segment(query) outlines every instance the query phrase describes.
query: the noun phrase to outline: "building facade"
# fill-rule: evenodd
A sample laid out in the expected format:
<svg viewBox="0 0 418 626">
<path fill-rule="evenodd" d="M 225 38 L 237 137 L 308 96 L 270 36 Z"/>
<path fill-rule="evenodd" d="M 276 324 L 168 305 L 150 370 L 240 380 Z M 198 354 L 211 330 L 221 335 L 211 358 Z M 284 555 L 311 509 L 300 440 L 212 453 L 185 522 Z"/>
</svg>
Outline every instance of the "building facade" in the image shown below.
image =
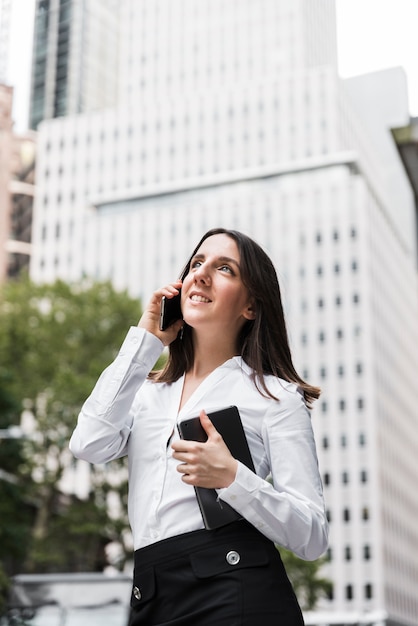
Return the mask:
<svg viewBox="0 0 418 626">
<path fill-rule="evenodd" d="M 159 0 L 148 4 L 129 1 L 121 5 L 121 42 L 118 108 L 43 122 L 39 128 L 38 179 L 31 274 L 36 281 L 77 280 L 86 275 L 96 279 L 111 279 L 114 285 L 146 300 L 157 286 L 175 279 L 195 244 L 209 227 L 222 226 L 243 230 L 263 245 L 275 262 L 281 282 L 295 362 L 302 375 L 323 387 L 323 394 L 312 414 L 331 528 L 330 548 L 324 572 L 333 582 L 333 593 L 320 607 L 328 613 L 381 614 L 391 626 L 418 625 L 418 531 L 416 527 L 418 430 L 413 377 L 417 368 L 418 308 L 413 194 L 394 147 L 389 146 L 390 125 L 402 126 L 408 104 L 392 81 L 403 81 L 399 74 L 380 77 L 379 85 L 388 101 L 400 98 L 395 117 L 383 106 L 372 129 L 360 98 L 365 86 L 340 83 L 336 69 L 334 3 L 330 1 L 275 0 L 224 2 L 217 0 Z"/>
<path fill-rule="evenodd" d="M 7 274 L 8 257 L 7 248 L 8 235 L 10 230 L 10 217 L 11 205 L 9 192 L 10 172 L 10 163 L 11 159 L 13 138 L 12 131 L 12 116 L 13 88 L 0 83 L 0 282 L 2 282 Z"/>
<path fill-rule="evenodd" d="M 17 275 L 24 269 L 29 270 L 29 262 L 31 251 L 32 213 L 35 185 L 35 133 L 29 132 L 23 135 L 14 135 L 12 119 L 13 87 L 0 84 L 0 282 Z"/>
<path fill-rule="evenodd" d="M 29 122 L 31 128 L 36 129 L 41 120 L 114 106 L 116 102 L 117 92 L 117 75 L 119 30 L 117 4 L 114 0 L 36 0 L 35 23 L 33 51 L 31 95 Z"/>
</svg>

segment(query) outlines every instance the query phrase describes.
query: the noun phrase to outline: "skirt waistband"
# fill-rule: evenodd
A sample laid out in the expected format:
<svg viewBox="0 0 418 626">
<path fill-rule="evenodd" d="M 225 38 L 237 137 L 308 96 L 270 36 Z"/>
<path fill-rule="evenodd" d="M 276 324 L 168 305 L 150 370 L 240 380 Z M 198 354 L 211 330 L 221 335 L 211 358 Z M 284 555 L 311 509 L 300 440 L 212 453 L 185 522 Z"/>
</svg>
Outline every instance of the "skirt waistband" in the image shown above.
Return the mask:
<svg viewBox="0 0 418 626">
<path fill-rule="evenodd" d="M 145 568 L 149 565 L 155 565 L 170 558 L 202 548 L 209 548 L 222 542 L 227 542 L 231 539 L 248 539 L 261 541 L 273 547 L 272 542 L 258 531 L 251 524 L 244 520 L 240 520 L 231 523 L 223 527 L 211 530 L 202 529 L 186 533 L 165 539 L 155 543 L 136 550 L 134 554 L 134 560 L 135 568 Z"/>
</svg>

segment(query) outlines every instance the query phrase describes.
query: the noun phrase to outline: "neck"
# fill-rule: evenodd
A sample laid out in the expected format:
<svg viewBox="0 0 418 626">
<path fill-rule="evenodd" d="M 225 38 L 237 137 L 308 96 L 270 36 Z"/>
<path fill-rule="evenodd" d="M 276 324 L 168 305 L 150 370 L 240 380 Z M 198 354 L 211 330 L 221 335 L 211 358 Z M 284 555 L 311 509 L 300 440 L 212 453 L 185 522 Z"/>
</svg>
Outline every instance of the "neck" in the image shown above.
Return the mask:
<svg viewBox="0 0 418 626">
<path fill-rule="evenodd" d="M 194 337 L 194 361 L 192 366 L 187 373 L 191 377 L 202 378 L 206 376 L 218 367 L 228 360 L 237 355 L 235 343 L 207 338 L 202 339 Z"/>
</svg>

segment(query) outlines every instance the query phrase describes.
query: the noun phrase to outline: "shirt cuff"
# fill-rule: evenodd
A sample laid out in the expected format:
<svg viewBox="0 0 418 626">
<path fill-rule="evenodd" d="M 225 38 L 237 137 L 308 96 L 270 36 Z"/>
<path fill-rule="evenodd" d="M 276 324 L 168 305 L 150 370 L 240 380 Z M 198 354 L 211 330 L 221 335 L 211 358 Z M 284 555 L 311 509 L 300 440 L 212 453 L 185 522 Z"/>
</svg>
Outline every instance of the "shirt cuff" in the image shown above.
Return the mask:
<svg viewBox="0 0 418 626">
<path fill-rule="evenodd" d="M 124 340 L 119 352 L 119 356 L 123 357 L 129 355 L 133 356 L 133 360 L 140 362 L 144 362 L 143 358 L 136 359 L 136 354 L 141 348 L 141 355 L 146 355 L 146 361 L 153 362 L 152 366 L 158 359 L 165 346 L 160 339 L 151 333 L 142 328 L 131 326 Z"/>
<path fill-rule="evenodd" d="M 265 481 L 255 474 L 255 473 L 242 463 L 238 461 L 237 473 L 234 482 L 228 487 L 217 490 L 218 495 L 221 500 L 229 504 L 233 507 L 239 504 L 245 504 L 253 500 L 254 494 L 259 491 L 264 482 Z"/>
</svg>

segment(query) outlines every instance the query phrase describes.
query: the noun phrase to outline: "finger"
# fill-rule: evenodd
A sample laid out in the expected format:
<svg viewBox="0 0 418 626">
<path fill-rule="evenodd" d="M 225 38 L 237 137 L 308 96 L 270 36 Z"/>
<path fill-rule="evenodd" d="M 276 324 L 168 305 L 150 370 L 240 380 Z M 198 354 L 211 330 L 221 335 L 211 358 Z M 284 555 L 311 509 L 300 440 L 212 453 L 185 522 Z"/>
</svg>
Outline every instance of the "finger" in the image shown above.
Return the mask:
<svg viewBox="0 0 418 626">
<path fill-rule="evenodd" d="M 176 281 L 178 282 L 167 285 L 160 290 L 162 296 L 160 297 L 165 296 L 169 299 L 173 298 L 174 297 L 179 294 L 179 290 L 181 289 L 182 283 L 181 281 Z"/>
<path fill-rule="evenodd" d="M 200 415 L 199 414 L 201 424 L 203 428 L 208 436 L 208 438 L 212 435 L 217 434 L 218 432 L 211 421 L 207 414 L 204 410 L 201 410 Z"/>
<path fill-rule="evenodd" d="M 182 453 L 186 454 L 190 452 L 192 447 L 194 447 L 195 442 L 182 439 L 179 439 L 172 442 L 171 445 L 172 450 L 176 453 Z"/>
</svg>

